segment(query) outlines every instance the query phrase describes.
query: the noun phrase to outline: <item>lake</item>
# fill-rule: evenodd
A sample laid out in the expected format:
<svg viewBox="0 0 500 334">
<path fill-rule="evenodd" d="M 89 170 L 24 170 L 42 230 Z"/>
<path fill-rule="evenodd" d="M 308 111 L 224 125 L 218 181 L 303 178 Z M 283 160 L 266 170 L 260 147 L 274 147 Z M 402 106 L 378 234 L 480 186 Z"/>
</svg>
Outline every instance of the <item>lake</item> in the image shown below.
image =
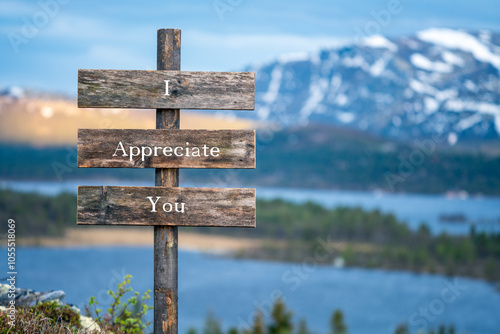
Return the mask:
<svg viewBox="0 0 500 334">
<path fill-rule="evenodd" d="M 341 205 L 348 206 L 358 206 L 368 209 L 379 209 L 386 213 L 394 213 L 397 218 L 406 222 L 411 228 L 416 229 L 422 222 L 426 222 L 434 234 L 445 232 L 452 234 L 465 234 L 469 233 L 471 225 L 475 225 L 478 231 L 495 232 L 500 232 L 500 197 L 449 197 L 442 195 L 400 194 L 328 190 L 300 189 L 288 189 L 257 187 L 257 197 L 267 199 L 280 198 L 296 202 L 313 201 L 326 207 L 331 208 Z M 104 185 L 153 186 L 152 182 L 121 180 L 107 181 L 99 180 L 69 180 L 62 182 L 56 182 L 14 181 L 0 180 L 0 187 L 23 191 L 32 191 L 50 195 L 54 195 L 64 191 L 76 193 L 78 185 Z M 448 223 L 442 219 L 442 215 L 460 218 Z M 195 185 L 182 185 L 186 186 L 197 186 Z"/>
<path fill-rule="evenodd" d="M 407 322 L 414 334 L 419 329 L 436 327 L 440 324 L 455 324 L 458 333 L 487 334 L 498 333 L 500 329 L 500 295 L 492 285 L 478 280 L 448 278 L 436 275 L 419 275 L 408 273 L 373 270 L 325 267 L 318 267 L 309 262 L 292 264 L 230 259 L 194 252 L 179 251 L 179 333 L 186 333 L 190 325 L 201 329 L 208 310 L 212 310 L 223 323 L 224 327 L 235 326 L 243 327 L 252 317 L 257 307 L 261 307 L 268 313 L 273 295 L 282 294 L 287 304 L 294 312 L 294 320 L 306 319 L 310 329 L 318 333 L 327 333 L 330 315 L 338 308 L 344 312 L 350 333 L 363 334 L 392 334 L 397 324 Z M 115 287 L 125 274 L 133 274 L 132 285 L 136 291 L 143 291 L 153 288 L 153 248 L 128 247 L 114 248 L 43 248 L 17 247 L 18 286 L 32 288 L 39 291 L 54 289 L 64 290 L 67 294 L 66 301 L 82 307 L 92 294 L 105 303 L 110 301 L 105 291 Z M 6 256 L 2 256 L 1 266 L 6 269 Z"/>
</svg>

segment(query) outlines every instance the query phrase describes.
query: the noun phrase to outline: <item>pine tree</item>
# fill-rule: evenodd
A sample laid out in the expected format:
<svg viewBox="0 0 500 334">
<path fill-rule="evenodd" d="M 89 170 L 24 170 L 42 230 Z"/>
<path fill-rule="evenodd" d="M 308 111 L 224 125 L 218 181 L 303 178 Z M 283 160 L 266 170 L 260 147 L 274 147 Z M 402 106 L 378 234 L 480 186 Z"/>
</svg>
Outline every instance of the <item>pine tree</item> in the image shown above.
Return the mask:
<svg viewBox="0 0 500 334">
<path fill-rule="evenodd" d="M 265 326 L 264 317 L 262 313 L 260 312 L 259 311 L 255 317 L 253 326 L 251 334 L 265 334 Z"/>
<path fill-rule="evenodd" d="M 238 334 L 238 332 L 237 328 L 233 327 L 232 327 L 228 330 L 228 334 Z"/>
<path fill-rule="evenodd" d="M 299 322 L 298 333 L 299 334 L 309 334 L 309 330 L 307 329 L 307 325 L 305 320 L 303 319 Z"/>
<path fill-rule="evenodd" d="M 284 303 L 281 298 L 280 298 L 275 301 L 271 315 L 272 321 L 271 325 L 269 327 L 269 334 L 291 334 L 293 330 L 292 320 L 292 312 L 288 311 Z"/>
<path fill-rule="evenodd" d="M 331 320 L 331 325 L 332 333 L 335 334 L 347 334 L 347 327 L 345 324 L 344 320 L 344 316 L 341 310 L 337 309 L 333 314 Z"/>
<path fill-rule="evenodd" d="M 222 331 L 221 326 L 219 322 L 216 318 L 212 311 L 209 311 L 205 323 L 205 327 L 203 333 L 204 334 L 222 334 Z"/>
<path fill-rule="evenodd" d="M 395 334 L 409 334 L 409 330 L 407 325 L 405 324 L 401 325 L 399 325 L 396 329 Z"/>
</svg>

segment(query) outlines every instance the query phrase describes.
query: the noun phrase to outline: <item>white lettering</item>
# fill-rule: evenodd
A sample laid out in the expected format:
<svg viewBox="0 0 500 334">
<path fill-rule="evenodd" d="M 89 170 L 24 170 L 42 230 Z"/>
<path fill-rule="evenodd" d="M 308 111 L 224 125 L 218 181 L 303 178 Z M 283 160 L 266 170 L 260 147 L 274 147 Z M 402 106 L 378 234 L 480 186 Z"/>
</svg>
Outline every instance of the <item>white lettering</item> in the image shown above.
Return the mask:
<svg viewBox="0 0 500 334">
<path fill-rule="evenodd" d="M 155 206 L 156 208 L 156 204 L 161 197 L 157 196 L 156 199 L 155 203 L 154 201 L 153 203 L 152 196 L 146 198 L 149 199 L 152 205 L 152 209 L 151 212 L 157 212 Z"/>
<path fill-rule="evenodd" d="M 122 156 L 129 156 L 126 153 L 126 151 L 121 141 L 120 141 L 117 147 L 117 148 L 114 153 L 113 156 L 117 156 L 117 151 L 120 150 L 124 153 L 123 154 Z"/>
<path fill-rule="evenodd" d="M 179 211 L 178 205 L 180 204 L 176 202 L 175 204 L 175 208 L 176 212 L 184 213 L 184 211 L 185 203 L 180 203 L 181 205 L 181 210 Z"/>
<path fill-rule="evenodd" d="M 153 151 L 151 147 L 142 147 L 142 161 L 146 160 L 145 159 L 145 156 L 151 156 L 152 152 Z M 146 155 L 145 151 L 148 150 L 148 152 Z"/>
<path fill-rule="evenodd" d="M 191 151 L 191 155 L 194 157 L 200 157 L 200 149 L 197 147 L 193 147 Z"/>
<path fill-rule="evenodd" d="M 131 146 L 130 149 L 130 161 L 132 161 L 133 157 L 138 156 L 139 156 L 139 155 L 141 151 L 139 147 Z M 134 154 L 134 150 L 137 150 L 137 153 Z"/>
<path fill-rule="evenodd" d="M 163 155 L 167 156 L 171 156 L 172 154 L 172 147 L 164 147 L 163 151 Z"/>
<path fill-rule="evenodd" d="M 176 202 L 172 203 L 166 202 L 162 205 L 160 204 L 163 211 L 169 213 L 173 212 L 175 208 L 175 212 L 182 213 L 186 212 L 185 211 L 185 203 L 180 203 Z M 158 202 L 161 198 L 161 196 L 157 196 L 155 200 L 154 201 L 152 196 L 148 196 L 150 197 L 146 197 L 150 202 L 152 206 L 152 210 L 149 212 L 157 212 L 156 207 L 156 206 Z"/>
<path fill-rule="evenodd" d="M 220 151 L 218 147 L 212 147 L 210 150 L 210 154 L 215 157 L 219 156 L 220 155 L 219 153 Z"/>
<path fill-rule="evenodd" d="M 154 156 L 157 157 L 158 155 L 158 149 L 160 149 L 163 147 L 157 146 L 154 147 L 154 153 L 155 151 Z"/>
<path fill-rule="evenodd" d="M 169 96 L 170 95 L 169 92 L 169 80 L 164 80 L 165 82 L 165 95 Z"/>
<path fill-rule="evenodd" d="M 135 157 L 143 161 L 145 161 L 147 157 L 163 155 L 163 156 L 168 157 L 172 156 L 181 157 L 185 156 L 188 157 L 220 157 L 220 147 L 211 147 L 204 145 L 199 147 L 195 146 L 190 146 L 189 142 L 185 142 L 185 146 L 138 146 L 128 146 L 121 141 L 120 140 L 112 156 L 114 157 L 118 156 L 129 157 L 129 161 L 133 161 Z"/>
<path fill-rule="evenodd" d="M 182 153 L 178 153 L 178 149 L 182 150 L 185 148 L 181 147 L 175 147 L 174 152 L 174 153 L 176 156 L 180 156 L 184 155 Z"/>
<path fill-rule="evenodd" d="M 164 203 L 163 208 L 164 211 L 167 212 L 171 212 L 173 208 L 172 204 L 167 202 L 168 203 Z M 168 204 L 169 208 L 167 211 L 166 207 Z"/>
</svg>

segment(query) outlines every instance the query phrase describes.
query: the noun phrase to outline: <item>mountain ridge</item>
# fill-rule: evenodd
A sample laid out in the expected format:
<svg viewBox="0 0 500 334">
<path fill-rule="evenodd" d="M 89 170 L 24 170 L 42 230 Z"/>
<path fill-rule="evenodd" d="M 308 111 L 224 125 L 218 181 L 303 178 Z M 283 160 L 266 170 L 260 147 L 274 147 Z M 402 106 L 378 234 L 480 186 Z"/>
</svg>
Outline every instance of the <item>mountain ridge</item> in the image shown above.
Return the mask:
<svg viewBox="0 0 500 334">
<path fill-rule="evenodd" d="M 248 66 L 245 70 L 256 71 L 256 113 L 247 117 L 280 123 L 285 126 L 311 123 L 324 123 L 350 127 L 395 139 L 414 139 L 433 135 L 443 138 L 453 145 L 459 140 L 495 139 L 500 137 L 500 33 L 488 31 L 469 32 L 444 28 L 429 28 L 413 36 L 387 37 L 377 35 L 366 38 L 360 43 L 320 50 L 316 53 L 284 55 L 268 62 Z"/>
<path fill-rule="evenodd" d="M 322 49 L 312 53 L 285 54 L 265 62 L 250 65 L 244 70 L 256 72 L 255 113 L 216 112 L 218 116 L 226 115 L 231 118 L 258 120 L 260 125 L 267 123 L 271 128 L 300 126 L 312 123 L 324 124 L 359 130 L 397 141 L 408 141 L 431 137 L 438 138 L 450 145 L 488 140 L 495 142 L 500 138 L 500 33 L 485 30 L 473 32 L 458 29 L 430 28 L 410 36 L 388 37 L 377 35 L 365 38 L 361 42 Z M 16 87 L 1 91 L 3 101 L 7 98 L 22 99 L 22 91 Z"/>
</svg>

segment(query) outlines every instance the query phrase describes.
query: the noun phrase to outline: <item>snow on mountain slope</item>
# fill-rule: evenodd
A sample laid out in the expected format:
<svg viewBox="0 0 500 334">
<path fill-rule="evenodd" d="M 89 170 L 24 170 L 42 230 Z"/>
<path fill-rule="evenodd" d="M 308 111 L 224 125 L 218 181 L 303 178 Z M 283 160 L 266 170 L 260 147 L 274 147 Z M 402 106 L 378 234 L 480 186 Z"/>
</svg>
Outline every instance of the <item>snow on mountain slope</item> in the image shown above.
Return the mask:
<svg viewBox="0 0 500 334">
<path fill-rule="evenodd" d="M 414 36 L 391 38 L 380 36 L 369 37 L 360 44 L 322 50 L 315 54 L 283 56 L 268 63 L 252 66 L 246 70 L 256 71 L 256 118 L 277 121 L 287 125 L 315 122 L 343 125 L 394 138 L 407 139 L 435 135 L 445 138 L 500 138 L 500 35 L 487 31 L 476 33 L 450 29 L 432 28 L 418 33 Z"/>
</svg>

